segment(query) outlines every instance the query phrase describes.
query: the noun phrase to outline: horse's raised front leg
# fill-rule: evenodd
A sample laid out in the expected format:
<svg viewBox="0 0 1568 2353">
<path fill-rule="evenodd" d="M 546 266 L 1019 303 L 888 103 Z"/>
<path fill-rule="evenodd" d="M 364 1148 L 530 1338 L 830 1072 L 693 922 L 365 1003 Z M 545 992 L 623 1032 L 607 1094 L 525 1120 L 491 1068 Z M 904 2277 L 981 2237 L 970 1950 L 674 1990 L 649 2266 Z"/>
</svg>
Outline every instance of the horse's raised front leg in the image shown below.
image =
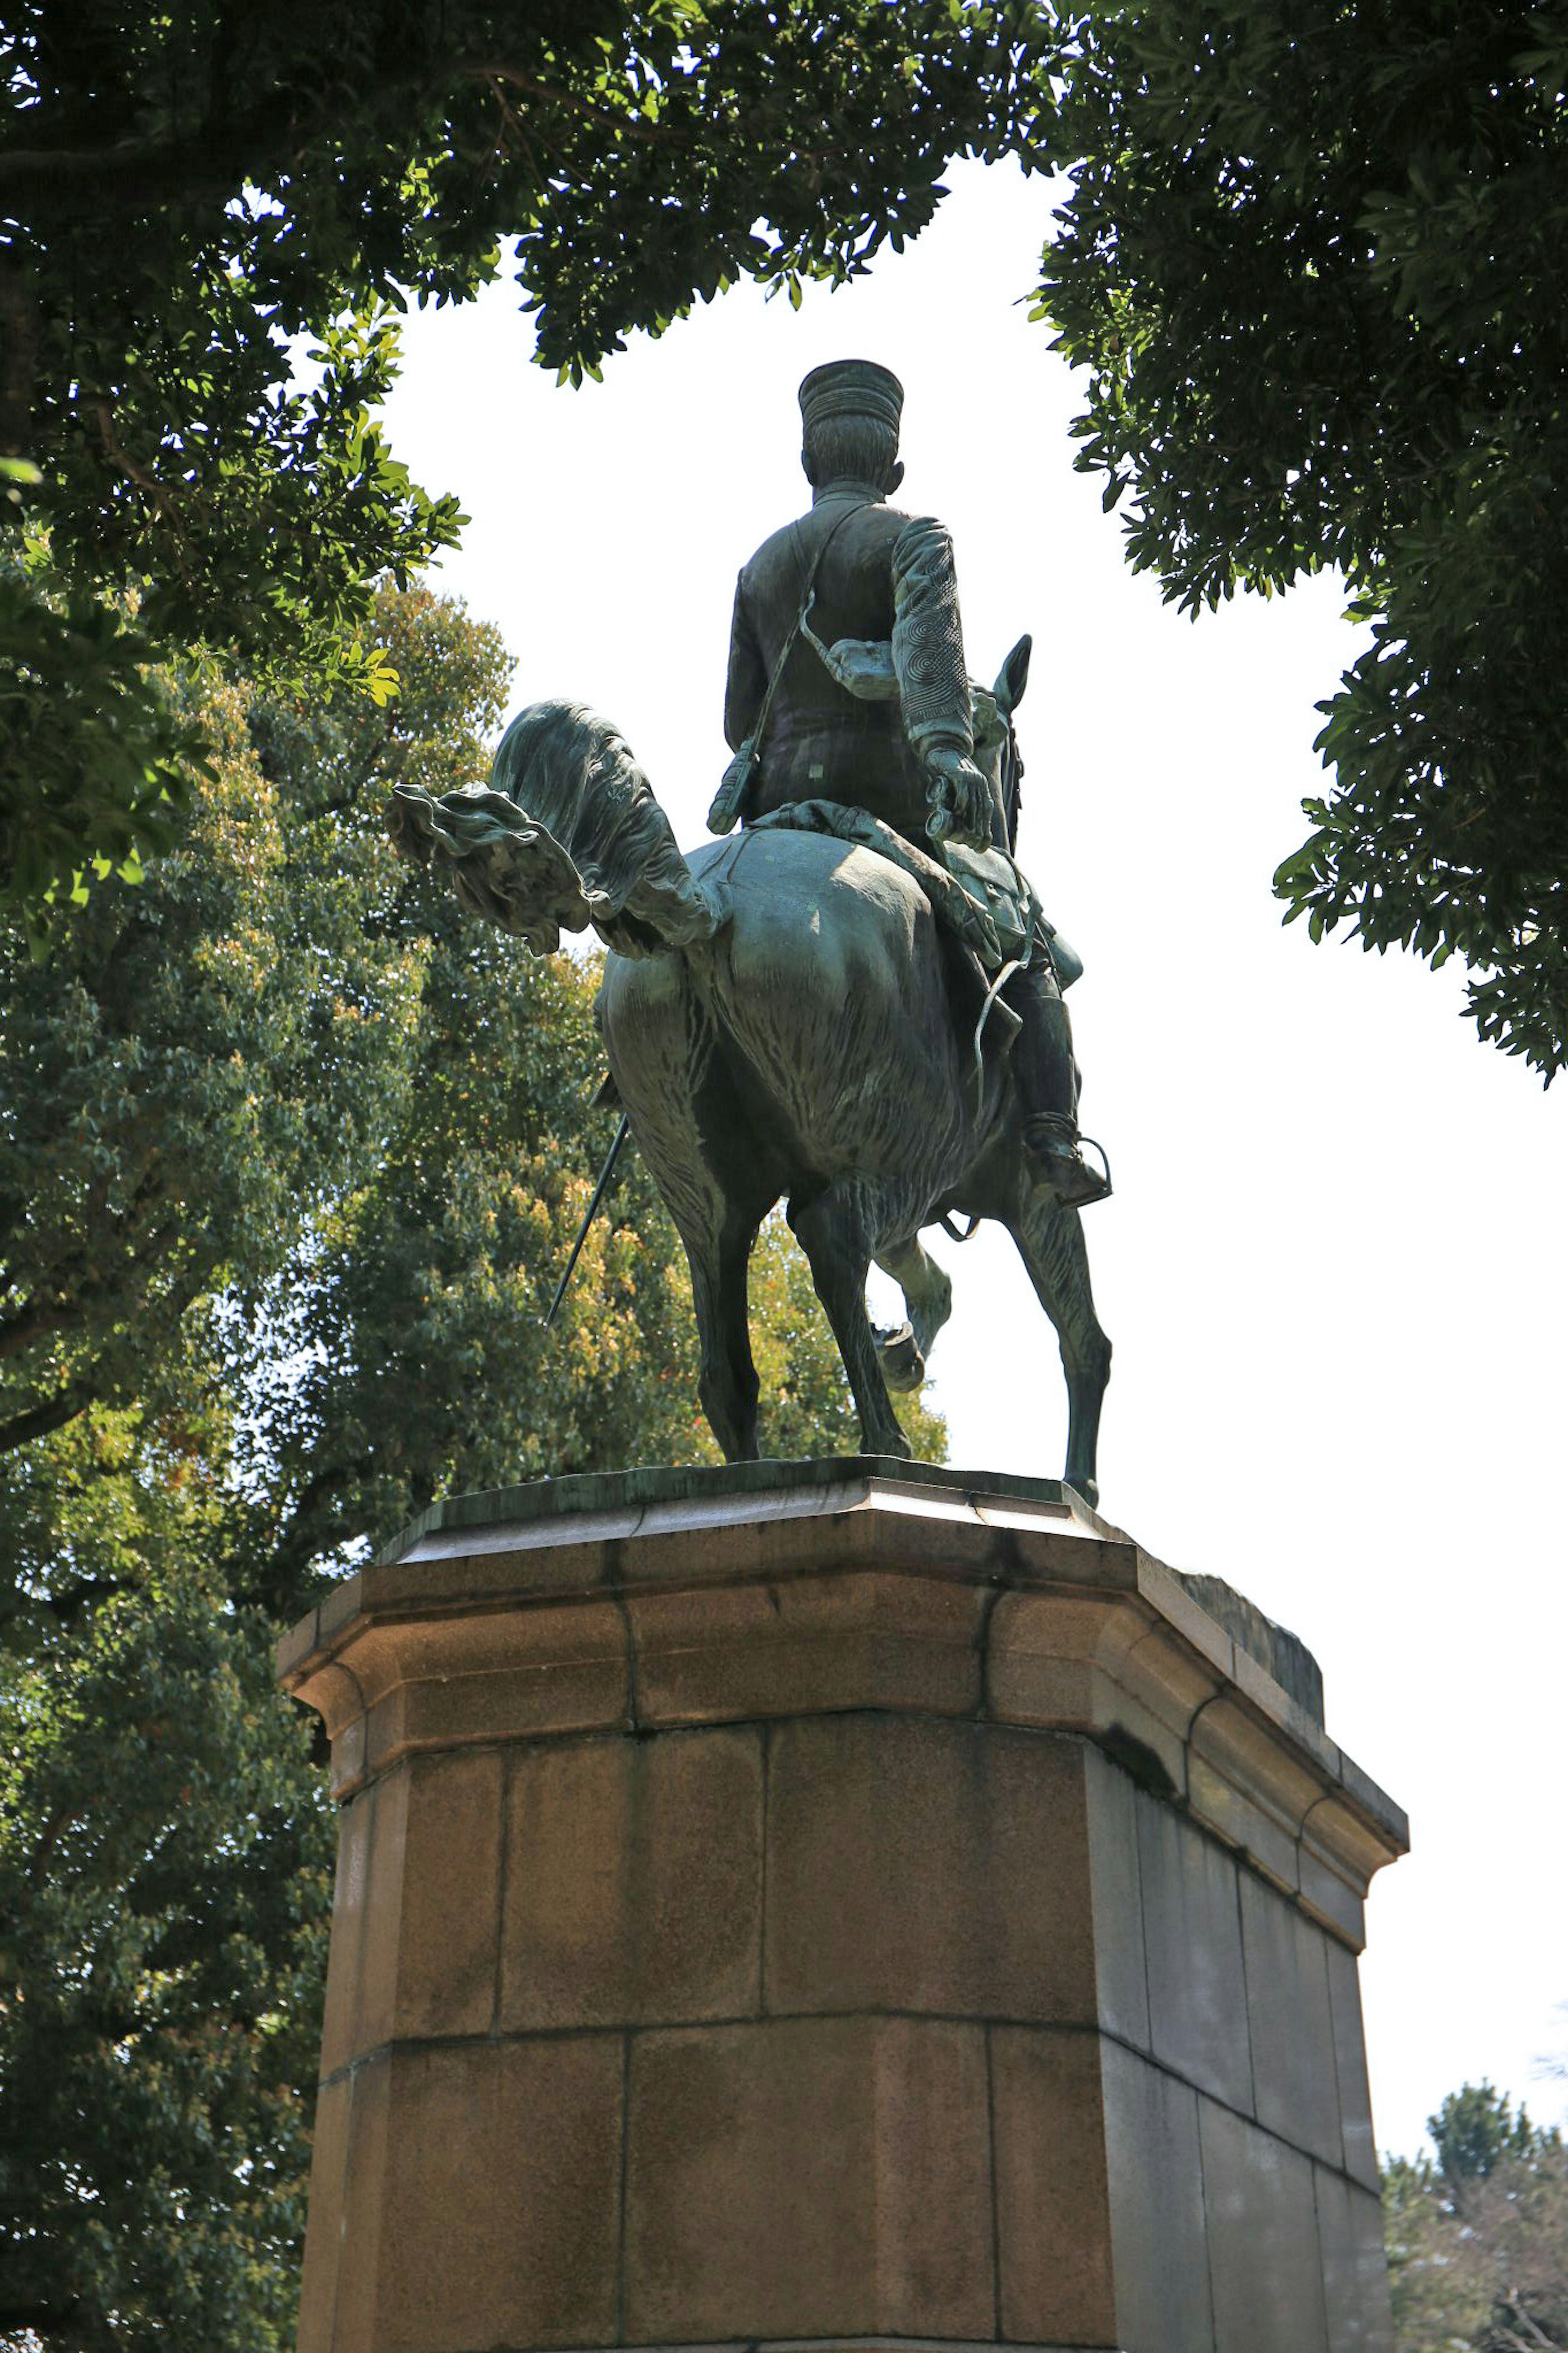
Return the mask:
<svg viewBox="0 0 1568 2353">
<path fill-rule="evenodd" d="M 683 1235 L 692 1278 L 694 1309 L 700 1341 L 699 1390 L 703 1410 L 728 1461 L 757 1459 L 759 1383 L 749 1338 L 747 1281 L 749 1259 L 760 1219 L 728 1203 L 715 1232 Z"/>
<path fill-rule="evenodd" d="M 1041 1303 L 1058 1333 L 1068 1394 L 1069 1419 L 1065 1480 L 1092 1506 L 1098 1503 L 1097 1451 L 1101 1406 L 1110 1371 L 1111 1346 L 1095 1314 L 1087 1254 L 1079 1211 L 1060 1207 L 1047 1187 L 1036 1183 L 1026 1191 L 1020 1216 L 1009 1227 Z"/>
<path fill-rule="evenodd" d="M 876 1335 L 883 1374 L 889 1387 L 900 1394 L 917 1389 L 922 1382 L 934 1337 L 951 1316 L 952 1285 L 947 1275 L 917 1238 L 878 1257 L 877 1264 L 897 1282 L 903 1293 L 908 1321 L 900 1330 Z"/>
<path fill-rule="evenodd" d="M 908 1458 L 912 1451 L 892 1408 L 866 1306 L 865 1287 L 871 1254 L 869 1221 L 859 1185 L 850 1177 L 828 1186 L 802 1208 L 791 1202 L 788 1219 L 806 1254 L 816 1289 L 826 1312 L 843 1360 L 860 1421 L 862 1447 L 868 1453 Z"/>
</svg>

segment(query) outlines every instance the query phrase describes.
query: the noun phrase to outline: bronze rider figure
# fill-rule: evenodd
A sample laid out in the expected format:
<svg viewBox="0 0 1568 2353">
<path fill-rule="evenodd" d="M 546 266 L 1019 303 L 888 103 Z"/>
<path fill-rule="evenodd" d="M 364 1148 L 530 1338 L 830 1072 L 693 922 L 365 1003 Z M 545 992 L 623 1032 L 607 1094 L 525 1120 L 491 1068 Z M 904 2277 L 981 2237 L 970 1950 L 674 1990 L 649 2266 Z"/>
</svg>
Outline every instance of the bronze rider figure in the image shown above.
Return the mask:
<svg viewBox="0 0 1568 2353">
<path fill-rule="evenodd" d="M 950 536 L 934 518 L 912 517 L 887 503 L 904 476 L 897 447 L 903 396 L 898 378 L 877 364 L 851 359 L 816 368 L 802 383 L 803 465 L 814 493 L 810 511 L 772 535 L 741 570 L 736 592 L 725 702 L 725 735 L 735 754 L 709 818 L 716 833 L 796 803 L 828 801 L 864 810 L 946 864 L 949 844 L 1011 862 L 1005 816 L 989 780 L 974 764 L 973 722 Z M 1081 1207 L 1106 1195 L 1108 1181 L 1081 1156 L 1077 1114 L 1079 1086 L 1069 1020 L 1042 924 L 1034 925 L 1024 965 L 1005 982 L 1001 996 L 1021 1024 L 1012 1051 L 1030 1163 L 1064 1204 Z M 843 682 L 880 660 L 885 684 Z"/>
</svg>

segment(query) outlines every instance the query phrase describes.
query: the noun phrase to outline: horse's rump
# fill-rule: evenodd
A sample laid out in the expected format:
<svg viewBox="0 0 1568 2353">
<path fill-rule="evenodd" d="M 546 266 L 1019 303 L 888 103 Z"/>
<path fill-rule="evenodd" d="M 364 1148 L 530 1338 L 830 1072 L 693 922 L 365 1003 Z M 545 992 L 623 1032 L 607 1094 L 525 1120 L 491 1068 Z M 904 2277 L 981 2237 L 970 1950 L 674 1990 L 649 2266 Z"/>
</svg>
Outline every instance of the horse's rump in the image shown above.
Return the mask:
<svg viewBox="0 0 1568 2353">
<path fill-rule="evenodd" d="M 672 1056 L 685 1050 L 695 1092 L 718 1065 L 739 1068 L 772 1104 L 814 1171 L 884 1166 L 909 1154 L 910 1134 L 922 1134 L 939 1159 L 959 1151 L 973 1095 L 966 1061 L 966 1007 L 954 1007 L 952 959 L 918 881 L 871 850 L 822 835 L 768 828 L 694 852 L 690 865 L 708 893 L 723 899 L 726 920 L 699 957 L 635 965 L 610 957 L 601 1002 L 605 1031 L 617 1083 L 639 1129 L 650 1119 L 663 1128 L 672 1113 Z"/>
</svg>

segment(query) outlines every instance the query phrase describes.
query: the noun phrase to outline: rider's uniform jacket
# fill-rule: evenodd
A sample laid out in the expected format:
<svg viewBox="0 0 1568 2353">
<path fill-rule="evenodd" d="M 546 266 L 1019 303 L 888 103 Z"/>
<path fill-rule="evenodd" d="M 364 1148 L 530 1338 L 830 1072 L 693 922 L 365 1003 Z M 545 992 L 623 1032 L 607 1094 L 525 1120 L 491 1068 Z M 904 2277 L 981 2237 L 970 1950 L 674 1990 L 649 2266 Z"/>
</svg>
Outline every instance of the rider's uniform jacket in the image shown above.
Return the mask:
<svg viewBox="0 0 1568 2353">
<path fill-rule="evenodd" d="M 899 662 L 902 699 L 863 701 L 840 685 L 803 633 L 788 654 L 770 706 L 746 814 L 756 817 L 791 801 L 826 797 L 864 808 L 911 839 L 923 840 L 929 783 L 917 753 L 939 740 L 969 748 L 970 723 L 950 547 L 939 525 L 917 521 L 859 491 L 825 494 L 803 517 L 772 535 L 742 570 L 737 586 L 725 703 L 725 731 L 732 749 L 752 734 L 773 670 L 796 621 L 815 557 L 810 631 L 829 647 L 843 638 L 910 643 L 910 657 Z"/>
</svg>

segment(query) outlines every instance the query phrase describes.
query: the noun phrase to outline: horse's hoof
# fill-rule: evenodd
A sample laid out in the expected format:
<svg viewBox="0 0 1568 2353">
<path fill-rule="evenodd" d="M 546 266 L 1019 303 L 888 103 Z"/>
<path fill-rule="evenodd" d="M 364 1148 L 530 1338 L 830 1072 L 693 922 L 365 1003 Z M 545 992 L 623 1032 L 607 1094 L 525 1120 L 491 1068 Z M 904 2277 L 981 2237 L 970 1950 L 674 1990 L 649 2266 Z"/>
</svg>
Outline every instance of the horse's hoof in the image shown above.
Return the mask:
<svg viewBox="0 0 1568 2353">
<path fill-rule="evenodd" d="M 883 1377 L 889 1390 L 899 1394 L 911 1393 L 921 1388 L 925 1373 L 925 1362 L 914 1335 L 911 1324 L 908 1321 L 893 1330 L 879 1330 L 876 1335 Z"/>
<path fill-rule="evenodd" d="M 1098 1511 L 1100 1493 L 1097 1479 L 1074 1478 L 1070 1473 L 1065 1476 L 1063 1482 L 1080 1497 L 1091 1511 Z"/>
</svg>

